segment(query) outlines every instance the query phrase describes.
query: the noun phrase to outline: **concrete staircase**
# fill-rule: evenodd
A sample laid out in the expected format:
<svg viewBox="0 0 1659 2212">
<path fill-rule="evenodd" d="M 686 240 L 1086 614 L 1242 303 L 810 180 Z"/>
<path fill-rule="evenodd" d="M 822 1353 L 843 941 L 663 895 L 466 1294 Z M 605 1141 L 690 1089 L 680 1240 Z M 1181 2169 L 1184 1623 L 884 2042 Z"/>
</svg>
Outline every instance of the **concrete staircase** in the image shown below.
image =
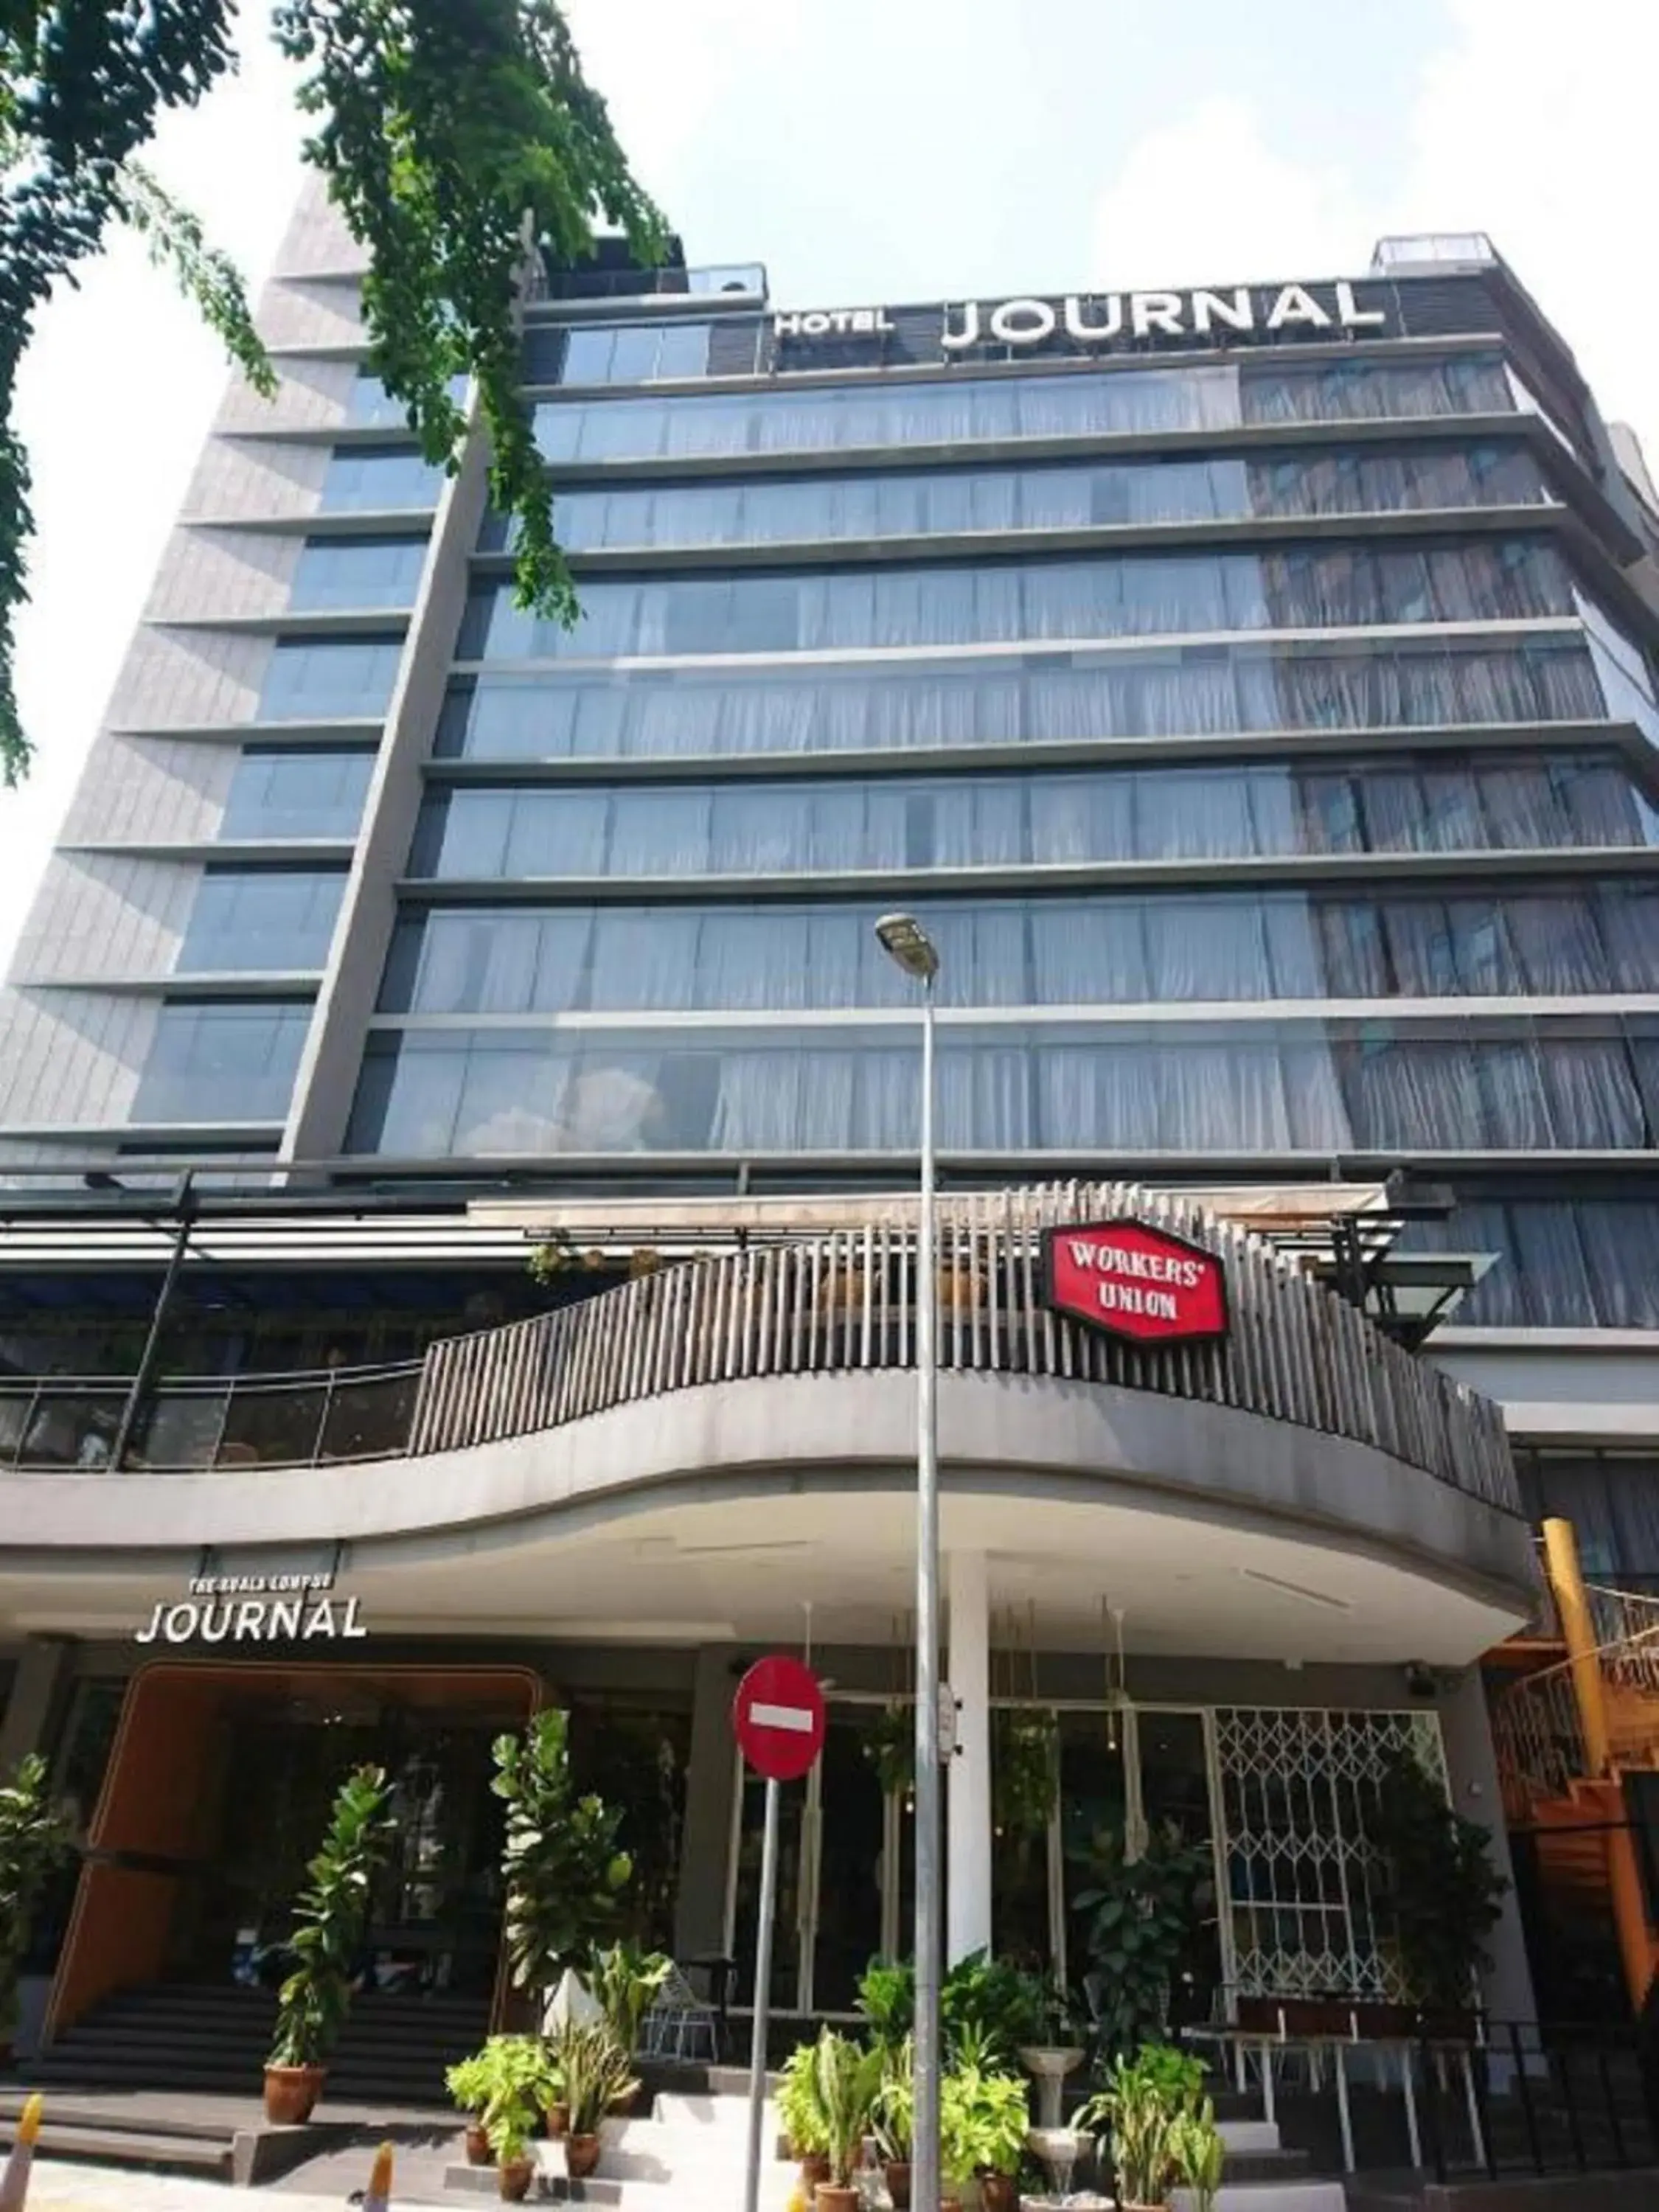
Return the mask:
<svg viewBox="0 0 1659 2212">
<path fill-rule="evenodd" d="M 117 1992 L 94 2008 L 27 2064 L 30 2087 L 214 2093 L 258 2097 L 276 2010 L 271 1993 L 228 1985 L 147 1984 Z M 328 2074 L 327 2101 L 448 2106 L 442 2078 L 447 2064 L 477 2048 L 488 2031 L 488 2000 L 436 1993 L 428 1996 L 368 1994 L 356 1998 Z"/>
</svg>

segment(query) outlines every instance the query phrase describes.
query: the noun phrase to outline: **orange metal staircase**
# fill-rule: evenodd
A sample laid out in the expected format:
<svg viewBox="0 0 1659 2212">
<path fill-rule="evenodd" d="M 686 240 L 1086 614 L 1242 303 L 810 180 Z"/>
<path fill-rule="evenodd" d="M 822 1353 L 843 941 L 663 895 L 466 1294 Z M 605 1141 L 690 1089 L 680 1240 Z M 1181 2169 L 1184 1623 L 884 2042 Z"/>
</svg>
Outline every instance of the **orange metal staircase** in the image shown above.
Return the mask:
<svg viewBox="0 0 1659 2212">
<path fill-rule="evenodd" d="M 1547 1893 L 1563 1905 L 1605 1911 L 1616 1925 L 1632 2003 L 1638 2007 L 1659 1966 L 1659 1930 L 1650 1921 L 1626 1808 L 1624 1778 L 1633 1771 L 1659 1771 L 1659 1600 L 1582 1582 L 1569 1528 L 1559 1522 L 1548 1524 L 1548 1566 L 1563 1660 L 1524 1674 L 1496 1695 L 1492 1708 L 1493 1736 L 1507 1820 L 1531 1833 Z"/>
</svg>

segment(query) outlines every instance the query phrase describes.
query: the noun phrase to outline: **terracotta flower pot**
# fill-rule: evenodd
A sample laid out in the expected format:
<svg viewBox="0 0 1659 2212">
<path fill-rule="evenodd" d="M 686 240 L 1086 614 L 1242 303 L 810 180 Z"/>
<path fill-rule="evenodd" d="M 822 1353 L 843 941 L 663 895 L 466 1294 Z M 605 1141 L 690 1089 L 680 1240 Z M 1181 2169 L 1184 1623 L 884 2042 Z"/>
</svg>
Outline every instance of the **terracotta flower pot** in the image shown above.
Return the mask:
<svg viewBox="0 0 1659 2212">
<path fill-rule="evenodd" d="M 498 2169 L 498 2193 L 502 2201 L 520 2203 L 527 2196 L 535 2172 L 535 2163 L 528 2155 L 507 2160 L 501 2160 Z"/>
<path fill-rule="evenodd" d="M 556 2101 L 548 2105 L 545 2113 L 545 2130 L 549 2138 L 556 2140 L 568 2136 L 569 2125 L 569 2112 L 568 2105 Z"/>
<path fill-rule="evenodd" d="M 1015 2176 L 987 2170 L 978 2176 L 982 2212 L 1018 2212 L 1018 2192 Z"/>
<path fill-rule="evenodd" d="M 911 2167 L 908 2161 L 886 2161 L 884 2166 L 884 2180 L 895 2212 L 907 2212 L 910 2203 L 911 2186 Z"/>
<path fill-rule="evenodd" d="M 816 2185 L 814 2196 L 815 2212 L 859 2212 L 860 2200 L 859 2190 L 854 2186 L 841 2186 L 830 2182 L 822 2182 Z"/>
<path fill-rule="evenodd" d="M 599 2166 L 601 2150 L 601 2138 L 597 2133 L 586 2135 L 570 2133 L 564 2137 L 568 2176 L 572 2179 L 583 2179 L 592 2175 Z"/>
<path fill-rule="evenodd" d="M 476 2166 L 487 2166 L 492 2162 L 492 2154 L 487 2132 L 481 2124 L 472 2122 L 466 2126 L 465 2136 L 465 2148 L 467 2164 Z"/>
<path fill-rule="evenodd" d="M 804 2188 L 811 2194 L 819 2186 L 829 2183 L 831 2168 L 828 2154 L 808 2151 L 800 2156 L 801 2179 Z"/>
<path fill-rule="evenodd" d="M 268 2121 L 276 2125 L 300 2124 L 308 2120 L 320 2096 L 326 2076 L 326 2068 L 320 2066 L 266 2066 L 264 2076 L 264 2108 Z"/>
</svg>

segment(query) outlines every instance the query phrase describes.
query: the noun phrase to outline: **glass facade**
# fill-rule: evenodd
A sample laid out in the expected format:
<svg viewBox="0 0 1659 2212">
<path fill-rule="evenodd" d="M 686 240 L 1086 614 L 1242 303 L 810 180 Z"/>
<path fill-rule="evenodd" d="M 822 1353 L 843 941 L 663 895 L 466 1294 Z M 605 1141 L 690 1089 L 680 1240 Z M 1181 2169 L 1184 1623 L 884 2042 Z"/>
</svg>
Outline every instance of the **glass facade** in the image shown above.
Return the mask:
<svg viewBox="0 0 1659 2212">
<path fill-rule="evenodd" d="M 204 874 L 175 964 L 179 974 L 319 970 L 325 963 L 345 881 L 344 869 L 314 870 L 210 866 Z"/>
<path fill-rule="evenodd" d="M 1122 636 L 1528 620 L 1577 614 L 1570 570 L 1553 544 L 1523 537 L 1449 544 L 1314 546 L 1264 552 L 1152 554 L 1038 562 L 769 573 L 585 583 L 580 619 L 569 629 L 517 605 L 509 583 L 475 594 L 462 626 L 461 657 L 483 659 L 824 652 L 1017 641 L 1093 641 Z"/>
<path fill-rule="evenodd" d="M 820 661 L 804 673 L 768 666 L 518 673 L 487 671 L 453 686 L 437 735 L 439 755 L 498 760 L 640 759 L 1068 744 L 1109 738 L 1164 740 L 1304 730 L 1358 731 L 1605 720 L 1610 712 L 1583 634 L 1457 648 L 1376 642 L 1363 648 L 1248 642 L 1195 647 L 897 660 L 875 672 L 862 665 Z"/>
<path fill-rule="evenodd" d="M 946 1024 L 939 1036 L 939 1145 L 964 1153 L 1247 1158 L 1301 1154 L 1650 1150 L 1659 1127 L 1659 1016 L 1648 1020 L 1212 1023 Z M 759 1027 L 451 1029 L 374 1038 L 368 1051 L 354 1143 L 394 1155 L 699 1152 L 771 1156 L 901 1152 L 915 1147 L 918 1080 L 914 1024 L 903 1017 L 875 1026 L 762 1019 Z"/>
<path fill-rule="evenodd" d="M 312 1010 L 307 1003 L 262 1003 L 164 1004 L 128 1118 L 137 1123 L 203 1124 L 282 1121 L 287 1112 Z"/>
<path fill-rule="evenodd" d="M 975 901 L 924 907 L 921 917 L 937 940 L 948 936 L 955 955 L 939 981 L 942 1003 L 963 1007 L 1514 995 L 1637 994 L 1659 990 L 1659 878 L 1580 887 L 1541 880 L 1514 892 L 1177 892 Z M 860 1007 L 904 1005 L 906 982 L 874 940 L 866 901 L 783 906 L 680 905 L 455 909 L 409 921 L 387 974 L 386 1006 L 428 1013 Z"/>
<path fill-rule="evenodd" d="M 401 637 L 381 638 L 282 638 L 274 645 L 254 718 L 263 721 L 359 719 L 382 716 L 388 703 L 404 650 Z"/>
<path fill-rule="evenodd" d="M 308 539 L 302 548 L 290 588 L 289 605 L 294 611 L 409 609 L 413 605 L 427 550 L 426 538 L 393 535 Z"/>
<path fill-rule="evenodd" d="M 1172 459 L 922 472 L 900 470 L 561 492 L 557 503 L 559 536 L 570 550 L 735 544 L 1128 526 L 1202 521 L 1437 511 L 1544 504 L 1553 497 L 1542 471 L 1528 449 L 1492 441 L 1465 447 L 1443 445 L 1396 453 L 1361 448 L 1313 454 Z M 485 545 L 506 544 L 505 519 L 495 514 L 483 534 Z"/>
<path fill-rule="evenodd" d="M 348 839 L 356 837 L 374 768 L 374 752 L 365 748 L 252 746 L 245 746 L 239 758 L 218 831 L 221 839 L 267 842 L 288 839 Z"/>
<path fill-rule="evenodd" d="M 541 450 L 552 464 L 629 461 L 1123 434 L 1210 432 L 1252 425 L 1514 414 L 1523 410 L 1516 383 L 1500 358 L 1467 356 L 1411 363 L 1365 360 L 1299 368 L 1269 362 L 1046 375 L 875 379 L 720 395 L 694 394 L 652 400 L 549 401 L 537 408 L 536 431 Z"/>
<path fill-rule="evenodd" d="M 1659 817 L 1615 757 L 1542 752 L 1454 757 L 1407 753 L 1300 767 L 1275 763 L 1228 763 L 1170 768 L 1038 770 L 1016 775 L 671 784 L 461 787 L 428 796 L 411 852 L 411 872 L 439 880 L 757 876 L 880 872 L 1368 853 L 1442 853 L 1659 845 Z"/>
<path fill-rule="evenodd" d="M 1559 526 L 1580 463 L 1528 385 L 1494 345 L 1249 353 L 1187 365 L 1020 359 L 939 368 L 811 367 L 748 382 L 739 331 L 666 318 L 534 330 L 527 372 L 582 611 L 570 630 L 514 606 L 502 518 L 486 515 L 348 1141 L 390 1158 L 547 1156 L 610 1161 L 762 1161 L 771 1178 L 914 1152 L 917 1107 L 914 994 L 875 945 L 875 911 L 913 907 L 940 946 L 939 1143 L 966 1170 L 1016 1182 L 1041 1164 L 1276 1175 L 1285 1162 L 1362 1175 L 1419 1161 L 1458 1184 L 1460 1212 L 1421 1236 L 1500 1259 L 1458 1316 L 1469 1323 L 1659 1326 L 1659 1204 L 1622 1180 L 1659 1136 L 1659 835 L 1650 748 L 1659 744 L 1659 696 L 1636 614 L 1585 536 Z M 1115 527 L 1177 533 L 1129 550 L 1038 540 Z M 623 389 L 713 373 L 731 384 L 678 392 Z M 1534 1155 L 1526 1189 L 1496 1187 Z"/>
</svg>

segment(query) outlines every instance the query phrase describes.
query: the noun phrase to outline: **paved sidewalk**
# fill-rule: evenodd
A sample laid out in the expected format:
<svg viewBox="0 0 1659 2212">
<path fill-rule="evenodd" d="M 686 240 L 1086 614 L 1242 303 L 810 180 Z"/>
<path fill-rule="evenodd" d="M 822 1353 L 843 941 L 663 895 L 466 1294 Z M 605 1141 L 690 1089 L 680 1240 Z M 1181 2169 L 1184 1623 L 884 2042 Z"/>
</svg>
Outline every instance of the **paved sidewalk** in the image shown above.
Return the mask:
<svg viewBox="0 0 1659 2212">
<path fill-rule="evenodd" d="M 262 2193 L 216 2182 L 37 2157 L 30 2178 L 27 2212 L 248 2212 Z M 283 2191 L 283 2212 L 343 2212 L 349 2191 L 343 2188 L 336 2195 L 308 2195 Z M 365 2158 L 362 2173 L 350 2185 L 360 2189 L 367 2184 L 369 2160 Z M 393 2208 L 398 2202 L 394 2178 Z"/>
</svg>

